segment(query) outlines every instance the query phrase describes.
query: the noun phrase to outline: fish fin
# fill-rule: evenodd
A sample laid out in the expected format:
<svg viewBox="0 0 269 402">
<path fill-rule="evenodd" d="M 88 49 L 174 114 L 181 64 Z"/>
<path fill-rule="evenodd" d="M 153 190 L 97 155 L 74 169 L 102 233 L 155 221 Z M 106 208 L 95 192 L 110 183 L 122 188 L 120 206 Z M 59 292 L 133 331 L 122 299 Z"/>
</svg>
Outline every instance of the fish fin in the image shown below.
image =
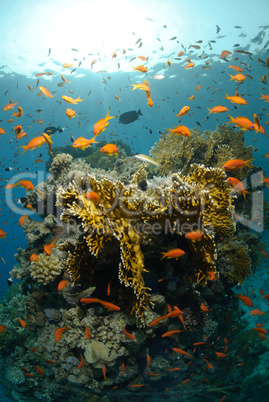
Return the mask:
<svg viewBox="0 0 269 402">
<path fill-rule="evenodd" d="M 137 115 L 142 115 L 140 108 L 137 112 Z"/>
</svg>

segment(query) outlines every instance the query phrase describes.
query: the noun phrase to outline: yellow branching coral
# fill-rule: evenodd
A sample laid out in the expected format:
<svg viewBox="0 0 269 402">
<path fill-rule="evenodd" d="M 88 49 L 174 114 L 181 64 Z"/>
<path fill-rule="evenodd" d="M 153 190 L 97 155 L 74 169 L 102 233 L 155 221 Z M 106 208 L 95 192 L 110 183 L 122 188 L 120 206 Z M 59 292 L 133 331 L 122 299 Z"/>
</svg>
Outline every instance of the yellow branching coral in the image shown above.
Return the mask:
<svg viewBox="0 0 269 402">
<path fill-rule="evenodd" d="M 107 246 L 107 241 L 113 238 L 119 242 L 120 250 L 119 279 L 122 284 L 131 289 L 135 297 L 131 312 L 135 314 L 139 325 L 144 322 L 144 312 L 151 303 L 148 292 L 149 288 L 145 287 L 143 276 L 145 271 L 143 254 L 140 245 L 142 237 L 146 230 L 153 233 L 152 227 L 157 224 L 163 233 L 171 232 L 182 236 L 184 230 L 190 231 L 195 226 L 201 227 L 204 233 L 201 241 L 195 243 L 191 241 L 189 247 L 192 252 L 192 263 L 189 272 L 189 279 L 197 281 L 207 282 L 208 271 L 215 271 L 216 249 L 214 241 L 214 234 L 231 235 L 235 229 L 232 217 L 233 210 L 231 192 L 226 180 L 226 175 L 221 169 L 207 168 L 202 165 L 193 165 L 189 174 L 185 177 L 180 173 L 174 174 L 161 185 L 157 185 L 154 192 L 150 196 L 140 191 L 133 185 L 127 186 L 119 181 L 112 181 L 104 177 L 98 181 L 94 175 L 89 175 L 89 182 L 91 189 L 99 195 L 99 203 L 87 199 L 83 190 L 79 191 L 75 184 L 71 183 L 67 189 L 59 188 L 57 196 L 57 203 L 63 210 L 61 218 L 65 223 L 74 219 L 83 227 L 83 240 L 75 245 L 63 246 L 63 250 L 68 250 L 70 254 L 65 264 L 74 282 L 79 282 L 83 269 L 87 264 L 87 247 L 92 256 L 97 258 L 102 250 Z"/>
</svg>

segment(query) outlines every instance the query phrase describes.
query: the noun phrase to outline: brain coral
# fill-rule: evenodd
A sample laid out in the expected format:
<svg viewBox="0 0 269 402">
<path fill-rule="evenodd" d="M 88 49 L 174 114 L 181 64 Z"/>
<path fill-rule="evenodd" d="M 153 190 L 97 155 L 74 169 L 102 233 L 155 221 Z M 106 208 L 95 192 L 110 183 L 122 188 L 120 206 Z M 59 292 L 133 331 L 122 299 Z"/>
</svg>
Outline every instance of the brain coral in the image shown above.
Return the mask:
<svg viewBox="0 0 269 402">
<path fill-rule="evenodd" d="M 50 256 L 46 254 L 40 254 L 39 257 L 38 261 L 32 261 L 30 265 L 31 276 L 39 282 L 44 284 L 45 285 L 54 280 L 60 273 L 63 267 L 59 259 L 51 255 Z"/>
</svg>

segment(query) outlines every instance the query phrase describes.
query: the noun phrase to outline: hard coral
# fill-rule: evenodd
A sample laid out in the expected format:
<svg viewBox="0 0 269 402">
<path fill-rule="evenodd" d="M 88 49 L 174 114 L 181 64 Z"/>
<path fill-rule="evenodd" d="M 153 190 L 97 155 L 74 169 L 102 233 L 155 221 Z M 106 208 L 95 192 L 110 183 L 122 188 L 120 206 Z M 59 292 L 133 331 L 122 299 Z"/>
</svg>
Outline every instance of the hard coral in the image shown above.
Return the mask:
<svg viewBox="0 0 269 402">
<path fill-rule="evenodd" d="M 172 175 L 162 187 L 158 186 L 151 196 L 138 191 L 135 185 L 125 186 L 121 181 L 112 181 L 104 177 L 98 181 L 94 175 L 89 176 L 89 182 L 91 189 L 99 195 L 99 201 L 95 202 L 86 198 L 84 192 L 79 190 L 73 182 L 65 190 L 62 186 L 57 192 L 57 205 L 64 209 L 60 219 L 67 223 L 74 220 L 83 228 L 83 238 L 75 244 L 69 243 L 62 244 L 61 249 L 70 253 L 65 263 L 73 282 L 79 282 L 87 270 L 92 275 L 88 262 L 91 255 L 97 258 L 106 245 L 107 241 L 113 238 L 118 240 L 120 247 L 119 279 L 126 287 L 130 288 L 135 296 L 131 313 L 135 314 L 139 325 L 144 322 L 144 313 L 147 308 L 147 304 L 152 304 L 148 292 L 149 288 L 144 287 L 143 271 L 145 273 L 144 262 L 144 257 L 140 247 L 143 230 L 137 225 L 147 225 L 148 231 L 156 222 L 164 233 L 169 223 L 173 233 L 183 236 L 182 229 L 178 225 L 180 218 L 180 226 L 185 223 L 191 231 L 192 225 L 203 226 L 204 231 L 203 238 L 198 242 L 189 241 L 189 247 L 192 252 L 192 267 L 189 274 L 192 280 L 207 282 L 208 271 L 215 270 L 214 264 L 216 257 L 214 238 L 214 232 L 223 235 L 231 235 L 234 230 L 232 215 L 233 210 L 231 192 L 226 180 L 226 175 L 221 169 L 207 168 L 202 165 L 193 165 L 191 174 L 184 176 L 180 173 Z"/>
<path fill-rule="evenodd" d="M 51 282 L 60 274 L 63 267 L 63 266 L 60 260 L 52 255 L 42 254 L 40 254 L 38 260 L 36 261 L 32 261 L 30 265 L 30 268 L 31 276 L 39 282 L 45 284 L 43 285 L 47 285 L 50 281 Z"/>
<path fill-rule="evenodd" d="M 92 364 L 96 368 L 102 368 L 103 366 L 104 365 L 109 366 L 113 366 L 115 363 L 117 356 L 117 355 L 114 349 L 110 351 L 104 343 L 98 341 L 94 341 L 86 345 L 84 355 L 87 362 Z"/>
<path fill-rule="evenodd" d="M 205 130 L 203 134 L 198 129 L 191 130 L 191 136 L 187 138 L 174 135 L 172 137 L 168 131 L 163 132 L 158 142 L 151 149 L 150 153 L 159 164 L 156 169 L 159 174 L 163 176 L 181 170 L 184 174 L 188 172 L 192 163 L 202 163 L 208 167 L 222 167 L 224 163 L 230 159 L 236 158 L 245 160 L 252 159 L 252 153 L 253 147 L 246 147 L 244 140 L 244 135 L 243 131 L 237 131 L 226 124 L 218 125 L 215 131 Z M 245 167 L 235 172 L 235 176 L 240 180 L 250 172 L 250 167 Z"/>
</svg>

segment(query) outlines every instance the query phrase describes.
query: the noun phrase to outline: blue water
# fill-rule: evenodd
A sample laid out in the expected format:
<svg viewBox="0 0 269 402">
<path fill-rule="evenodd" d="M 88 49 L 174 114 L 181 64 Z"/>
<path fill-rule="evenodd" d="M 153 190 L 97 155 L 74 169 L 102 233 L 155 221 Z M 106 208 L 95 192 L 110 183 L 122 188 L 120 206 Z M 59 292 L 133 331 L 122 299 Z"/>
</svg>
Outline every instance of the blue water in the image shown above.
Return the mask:
<svg viewBox="0 0 269 402">
<path fill-rule="evenodd" d="M 24 249 L 28 244 L 22 227 L 18 227 L 19 211 L 13 210 L 4 187 L 13 178 L 20 173 L 20 179 L 31 179 L 35 187 L 41 178 L 47 179 L 45 164 L 49 157 L 46 145 L 20 155 L 22 151 L 21 145 L 25 145 L 34 137 L 40 135 L 47 126 L 62 126 L 65 130 L 52 136 L 53 146 L 72 145 L 71 138 L 81 137 L 92 138 L 94 122 L 105 116 L 110 107 L 110 115 L 117 116 L 110 121 L 109 128 L 97 138 L 110 143 L 119 138 L 129 145 L 133 153 L 149 154 L 150 149 L 159 139 L 161 132 L 178 124 L 176 115 L 183 106 L 189 105 L 191 109 L 181 122 L 190 129 L 215 130 L 217 125 L 229 122 L 228 114 L 234 117 L 245 116 L 252 120 L 254 112 L 258 116 L 266 134 L 245 131 L 245 143 L 254 147 L 254 164 L 264 170 L 265 178 L 269 173 L 269 159 L 263 157 L 269 152 L 268 141 L 269 127 L 266 123 L 269 119 L 268 103 L 261 99 L 261 93 L 268 95 L 269 69 L 265 67 L 265 61 L 269 56 L 269 28 L 264 20 L 268 19 L 269 6 L 267 1 L 261 1 L 259 7 L 255 7 L 252 1 L 224 2 L 219 10 L 212 8 L 212 1 L 203 2 L 197 1 L 193 2 L 170 1 L 165 3 L 156 1 L 146 5 L 136 1 L 113 3 L 119 14 L 123 6 L 125 24 L 116 28 L 123 31 L 118 41 L 111 44 L 109 37 L 115 28 L 114 23 L 118 21 L 104 13 L 110 22 L 102 25 L 100 31 L 87 33 L 85 16 L 76 14 L 75 27 L 65 24 L 67 17 L 72 21 L 71 2 L 48 2 L 40 8 L 33 1 L 28 1 L 27 12 L 20 20 L 18 9 L 25 13 L 19 1 L 10 1 L 4 6 L 2 14 L 2 38 L 5 30 L 9 35 L 3 45 L 0 63 L 0 101 L 1 109 L 12 100 L 17 103 L 14 112 L 20 104 L 24 112 L 23 116 L 9 123 L 13 111 L 0 111 L 0 126 L 6 133 L 0 136 L 1 170 L 0 228 L 7 233 L 6 238 L 0 240 L 0 258 L 1 278 L 0 297 L 3 298 L 8 285 L 9 272 L 16 263 L 15 254 L 18 247 Z M 258 274 L 246 280 L 243 287 L 238 287 L 235 292 L 245 294 L 262 287 L 264 294 L 269 293 L 268 270 L 268 260 L 264 259 Z M 118 116 L 125 112 L 140 109 L 142 113 L 138 120 L 126 126 L 118 123 Z M 149 108 L 144 91 L 132 90 L 132 84 L 139 84 L 144 79 L 149 82 L 154 106 Z M 239 65 L 249 77 L 240 85 L 231 80 L 229 74 L 237 74 L 229 65 Z M 236 105 L 223 98 L 225 94 L 234 95 L 236 90 L 249 103 L 245 106 Z M 82 2 L 81 9 L 91 13 L 92 24 L 101 15 L 94 16 L 95 1 Z M 129 7 L 133 15 L 135 9 L 141 12 L 137 26 L 127 23 L 130 17 L 125 9 Z M 17 124 L 21 124 L 28 136 L 16 141 L 13 128 Z M 208 114 L 208 108 L 223 104 L 229 109 L 228 113 Z M 12 190 L 14 207 L 19 208 L 16 200 L 25 195 L 25 189 L 17 188 Z M 61 99 L 62 95 L 85 99 L 77 105 L 69 105 Z M 54 97 L 37 96 L 39 84 L 46 87 Z M 99 51 L 95 47 L 93 35 L 102 36 L 106 28 L 106 33 Z M 78 116 L 70 120 L 65 113 L 67 107 L 75 109 Z M 131 69 L 141 64 L 148 66 L 147 75 Z M 233 53 L 227 57 L 227 61 L 220 59 L 221 50 L 228 50 Z M 35 74 L 47 71 L 53 72 L 51 76 L 40 76 L 38 86 Z M 185 70 L 187 57 L 196 64 L 192 69 Z M 264 299 L 254 306 L 269 311 Z M 61 75 L 71 81 L 62 88 L 56 84 L 62 82 Z M 268 231 L 264 230 L 260 234 L 262 240 L 268 242 Z M 263 197 L 269 202 L 269 189 L 264 187 Z M 69 70 L 62 67 L 64 62 L 74 64 Z M 239 49 L 251 52 L 251 56 L 234 51 Z M 159 80 L 152 78 L 157 74 L 163 74 L 165 79 Z M 184 53 L 179 60 L 174 59 L 182 49 Z M 255 321 L 246 314 L 246 318 L 252 326 Z M 150 57 L 146 63 L 136 56 Z M 142 38 L 143 46 L 136 44 L 137 38 Z M 190 48 L 190 44 L 200 45 L 200 49 Z M 176 21 L 177 13 L 184 30 Z M 216 34 L 216 23 L 222 30 Z M 203 69 L 208 61 L 210 70 Z M 172 61 L 172 69 L 167 64 L 167 60 Z M 35 162 L 41 153 L 41 163 Z M 95 58 L 98 62 L 91 67 L 91 63 Z M 38 118 L 43 120 L 43 125 L 37 123 Z M 194 100 L 187 99 L 192 95 L 196 96 Z M 269 329 L 267 316 L 265 328 Z M 113 50 L 118 54 L 112 59 Z M 266 83 L 260 80 L 266 75 Z M 126 45 L 126 53 L 121 52 Z M 234 28 L 236 24 L 243 28 Z M 171 40 L 174 35 L 178 39 Z M 202 86 L 196 91 L 197 85 Z M 116 94 L 121 100 L 115 99 Z M 32 85 L 33 91 L 27 85 Z M 88 43 L 85 39 L 88 34 Z"/>
</svg>

